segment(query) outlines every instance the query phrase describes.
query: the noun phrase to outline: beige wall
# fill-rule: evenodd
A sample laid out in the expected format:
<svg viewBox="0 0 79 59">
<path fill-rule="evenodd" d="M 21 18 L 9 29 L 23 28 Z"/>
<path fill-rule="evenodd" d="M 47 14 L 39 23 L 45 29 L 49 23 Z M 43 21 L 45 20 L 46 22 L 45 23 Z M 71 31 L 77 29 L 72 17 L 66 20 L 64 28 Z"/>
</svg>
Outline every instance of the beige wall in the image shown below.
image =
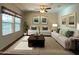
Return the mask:
<svg viewBox="0 0 79 59">
<path fill-rule="evenodd" d="M 35 25 L 32 23 L 33 17 L 35 17 L 42 16 L 47 18 L 47 22 L 49 23 L 47 25 L 51 31 L 52 27 L 52 24 L 55 24 L 53 23 L 58 24 L 58 15 L 56 13 L 52 13 L 40 14 L 40 12 L 26 12 L 24 15 L 25 21 L 26 19 L 28 26 L 29 24 L 29 28 L 31 25 Z M 40 24 L 40 26 L 45 26 L 41 24 Z"/>
<path fill-rule="evenodd" d="M 18 38 L 23 35 L 23 31 L 22 30 L 23 30 L 22 26 L 23 27 L 22 25 L 23 23 L 21 23 L 21 27 L 21 31 L 13 33 L 8 35 L 2 36 L 2 26 L 1 15 L 1 11 L 0 13 L 0 51 L 2 49 L 14 41 Z M 22 12 L 14 6 L 10 4 L 0 4 L 0 10 L 1 10 L 1 6 L 4 6 L 8 8 L 21 14 L 22 14 Z M 21 21 L 23 22 L 23 20 Z"/>
</svg>

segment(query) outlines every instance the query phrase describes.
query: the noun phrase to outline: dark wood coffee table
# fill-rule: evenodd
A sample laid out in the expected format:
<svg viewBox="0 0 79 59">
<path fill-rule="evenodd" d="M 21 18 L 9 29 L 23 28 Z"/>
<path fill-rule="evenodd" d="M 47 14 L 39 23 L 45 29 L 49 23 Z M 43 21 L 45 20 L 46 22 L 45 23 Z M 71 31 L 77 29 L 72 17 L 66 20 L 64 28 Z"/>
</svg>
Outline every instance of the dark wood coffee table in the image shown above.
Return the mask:
<svg viewBox="0 0 79 59">
<path fill-rule="evenodd" d="M 28 40 L 28 46 L 31 47 L 44 47 L 45 45 L 45 39 L 43 35 L 38 35 L 40 36 L 35 35 L 31 35 Z"/>
</svg>

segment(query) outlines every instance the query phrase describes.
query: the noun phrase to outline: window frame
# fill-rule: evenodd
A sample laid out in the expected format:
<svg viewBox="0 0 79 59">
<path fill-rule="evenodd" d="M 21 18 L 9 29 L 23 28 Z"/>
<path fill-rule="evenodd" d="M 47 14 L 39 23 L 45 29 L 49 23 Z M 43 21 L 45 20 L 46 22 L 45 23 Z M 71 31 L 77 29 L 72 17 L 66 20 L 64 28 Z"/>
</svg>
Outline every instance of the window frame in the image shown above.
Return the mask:
<svg viewBox="0 0 79 59">
<path fill-rule="evenodd" d="M 3 15 L 4 14 L 8 16 L 11 16 L 12 18 L 11 20 L 13 20 L 10 22 L 3 21 L 3 19 L 2 20 L 2 34 L 3 36 L 13 33 L 13 28 L 12 30 L 13 26 L 13 22 L 14 24 L 13 19 L 13 16 L 7 14 L 3 13 L 2 15 L 3 18 Z M 11 28 L 10 28 L 11 30 L 12 31 L 4 34 L 3 31 L 3 24 L 10 24 Z"/>
<path fill-rule="evenodd" d="M 19 31 L 16 31 L 15 27 L 16 29 L 15 24 L 19 24 L 20 28 L 19 32 L 21 29 L 21 20 L 18 16 L 17 18 L 19 18 L 20 22 L 15 22 L 16 18 L 15 20 L 16 16 L 14 19 L 15 19 L 14 22 L 14 28 L 15 26 L 14 31 L 17 32 Z"/>
<path fill-rule="evenodd" d="M 2 31 L 2 36 L 4 36 L 17 32 L 16 30 L 15 32 L 15 17 L 21 18 L 20 19 L 20 23 L 22 19 L 22 16 L 19 14 L 3 6 L 1 6 L 1 14 L 6 14 L 12 16 L 12 23 L 11 24 L 12 32 L 7 34 L 3 34 L 3 27 L 2 29 L 1 33 Z M 21 30 L 21 22 L 20 24 L 20 32 Z M 3 17 L 2 15 L 1 17 Z M 2 21 L 2 23 L 3 23 L 3 22 Z M 2 24 L 2 26 L 3 26 L 3 25 Z"/>
</svg>

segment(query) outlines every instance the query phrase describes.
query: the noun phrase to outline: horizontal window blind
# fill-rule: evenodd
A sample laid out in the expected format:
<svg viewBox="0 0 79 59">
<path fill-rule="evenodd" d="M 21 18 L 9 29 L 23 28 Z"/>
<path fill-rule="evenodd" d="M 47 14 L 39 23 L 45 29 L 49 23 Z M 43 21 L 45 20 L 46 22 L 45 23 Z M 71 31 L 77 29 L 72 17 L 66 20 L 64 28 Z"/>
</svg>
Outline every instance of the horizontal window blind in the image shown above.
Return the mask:
<svg viewBox="0 0 79 59">
<path fill-rule="evenodd" d="M 7 8 L 2 6 L 1 13 L 2 11 L 2 35 L 5 35 L 10 34 L 15 32 L 20 31 L 21 27 L 21 19 L 22 19 L 21 15 L 20 15 L 17 13 Z"/>
<path fill-rule="evenodd" d="M 4 13 L 17 17 L 21 18 L 23 17 L 19 14 L 3 6 L 1 6 L 1 12 Z"/>
</svg>

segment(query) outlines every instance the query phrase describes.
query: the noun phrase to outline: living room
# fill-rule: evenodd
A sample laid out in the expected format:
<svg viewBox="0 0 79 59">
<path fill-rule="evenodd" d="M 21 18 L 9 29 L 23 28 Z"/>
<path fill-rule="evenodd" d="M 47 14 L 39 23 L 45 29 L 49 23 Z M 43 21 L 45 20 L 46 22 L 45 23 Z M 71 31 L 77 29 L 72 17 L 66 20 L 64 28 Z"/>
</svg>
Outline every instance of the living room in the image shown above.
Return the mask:
<svg viewBox="0 0 79 59">
<path fill-rule="evenodd" d="M 77 49 L 78 51 L 78 43 L 77 45 L 79 37 L 78 31 L 79 29 L 79 19 L 78 21 L 79 17 L 78 18 L 79 14 L 79 10 L 78 12 L 79 8 L 78 9 L 79 5 L 78 3 L 74 4 L 76 3 L 9 3 L 9 4 L 7 3 L 3 4 L 5 3 L 0 3 L 0 20 L 1 18 L 0 23 L 0 48 L 1 54 L 27 54 L 27 55 L 29 54 L 36 55 L 34 54 L 39 55 L 46 54 L 51 55 L 49 54 L 54 55 L 62 55 L 60 54 L 65 55 L 65 54 L 67 55 L 71 55 L 76 54 L 78 53 Z M 35 39 L 39 39 L 38 41 Z M 40 47 L 38 46 L 42 46 L 42 48 Z M 73 51 L 76 50 L 76 52 Z M 10 20 L 13 19 L 15 20 Z M 10 24 L 7 23 L 9 22 Z M 33 41 L 31 40 L 34 39 Z M 34 40 L 34 44 L 33 42 Z"/>
</svg>

